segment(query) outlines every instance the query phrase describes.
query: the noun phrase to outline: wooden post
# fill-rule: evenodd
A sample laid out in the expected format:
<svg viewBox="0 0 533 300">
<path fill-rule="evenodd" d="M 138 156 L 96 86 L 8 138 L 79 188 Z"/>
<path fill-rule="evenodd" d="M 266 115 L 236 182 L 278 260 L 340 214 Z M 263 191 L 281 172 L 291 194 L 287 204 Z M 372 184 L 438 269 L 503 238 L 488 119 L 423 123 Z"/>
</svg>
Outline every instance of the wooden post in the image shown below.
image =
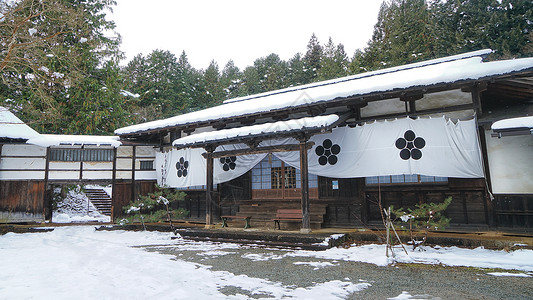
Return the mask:
<svg viewBox="0 0 533 300">
<path fill-rule="evenodd" d="M 308 173 L 308 160 L 306 143 L 306 139 L 300 139 L 300 154 L 301 188 L 301 196 L 302 218 L 302 224 L 301 233 L 311 233 L 310 218 L 309 190 Z"/>
<path fill-rule="evenodd" d="M 110 221 L 113 222 L 114 220 L 114 207 L 116 195 L 116 181 L 117 161 L 117 147 L 114 147 L 113 151 L 112 180 L 112 194 L 111 198 L 112 201 Z"/>
<path fill-rule="evenodd" d="M 43 202 L 44 210 L 45 212 L 46 210 L 47 203 L 46 199 L 47 195 L 47 191 L 49 175 L 49 171 L 50 151 L 50 147 L 46 147 L 45 162 L 45 168 L 44 181 Z M 52 212 L 50 212 L 50 220 L 48 221 L 52 222 Z M 44 212 L 44 217 L 46 220 L 46 213 Z"/>
<path fill-rule="evenodd" d="M 213 223 L 212 213 L 213 193 L 213 176 L 214 168 L 213 149 L 209 148 L 206 148 L 207 153 L 206 158 L 206 215 L 206 228 L 210 228 Z"/>
<path fill-rule="evenodd" d="M 82 182 L 83 180 L 83 170 L 84 166 L 83 159 L 84 155 L 83 154 L 84 145 L 82 145 L 80 149 L 80 162 L 79 167 L 80 165 L 79 176 L 79 181 Z"/>
<path fill-rule="evenodd" d="M 136 192 L 135 175 L 135 171 L 136 153 L 136 146 L 132 146 L 132 163 L 131 167 L 132 171 L 131 184 L 131 193 L 132 193 L 131 197 L 131 201 L 135 201 L 136 199 Z"/>
</svg>

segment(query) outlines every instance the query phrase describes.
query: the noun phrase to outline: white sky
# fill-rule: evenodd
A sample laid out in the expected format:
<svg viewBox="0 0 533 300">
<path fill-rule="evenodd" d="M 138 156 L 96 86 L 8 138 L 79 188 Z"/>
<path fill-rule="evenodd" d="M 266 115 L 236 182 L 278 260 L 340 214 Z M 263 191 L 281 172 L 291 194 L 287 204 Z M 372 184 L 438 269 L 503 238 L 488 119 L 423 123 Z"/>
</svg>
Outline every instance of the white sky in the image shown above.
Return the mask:
<svg viewBox="0 0 533 300">
<path fill-rule="evenodd" d="M 117 24 L 117 30 L 123 38 L 121 49 L 127 54 L 124 64 L 139 53 L 145 55 L 156 49 L 168 50 L 178 57 L 184 49 L 192 66 L 199 69 L 205 69 L 214 58 L 221 70 L 231 58 L 240 69 L 253 64 L 254 59 L 275 53 L 286 61 L 298 52 L 303 53 L 311 36 L 314 32 L 322 45 L 326 44 L 330 35 L 335 43 L 343 43 L 350 58 L 356 49 L 365 47 L 372 34 L 382 0 L 331 0 L 327 1 L 305 0 L 272 0 L 266 1 L 236 0 L 216 1 L 212 0 L 194 1 L 159 0 L 117 0 L 117 4 L 111 17 Z"/>
</svg>

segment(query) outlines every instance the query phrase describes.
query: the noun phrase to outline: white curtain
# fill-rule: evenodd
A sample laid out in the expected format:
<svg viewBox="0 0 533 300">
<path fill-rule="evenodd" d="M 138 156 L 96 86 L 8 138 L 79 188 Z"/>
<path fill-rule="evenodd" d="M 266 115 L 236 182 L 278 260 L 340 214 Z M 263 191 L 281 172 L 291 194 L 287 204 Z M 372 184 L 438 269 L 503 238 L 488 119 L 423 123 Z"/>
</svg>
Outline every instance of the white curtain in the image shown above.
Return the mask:
<svg viewBox="0 0 533 300">
<path fill-rule="evenodd" d="M 352 128 L 346 127 L 335 128 L 331 133 L 315 135 L 311 139 L 315 144 L 308 152 L 308 168 L 310 173 L 321 176 L 339 178 L 349 178 L 388 175 L 411 174 L 418 174 L 430 176 L 468 178 L 484 178 L 482 159 L 477 132 L 475 119 L 454 123 L 443 118 L 422 118 L 414 120 L 410 118 L 376 122 Z M 206 161 L 201 154 L 206 151 L 202 149 L 182 149 L 157 154 L 156 160 L 158 184 L 173 187 L 186 187 L 206 184 Z M 262 160 L 267 154 L 251 154 L 214 160 L 214 183 L 222 183 L 241 176 Z M 299 151 L 274 153 L 279 158 L 293 167 L 300 168 Z M 262 141 L 259 146 L 298 144 L 298 141 L 292 138 Z M 243 144 L 218 146 L 215 152 L 248 148 Z"/>
<path fill-rule="evenodd" d="M 309 172 L 316 175 L 339 178 L 344 178 L 407 174 L 419 174 L 431 176 L 469 178 L 479 178 L 484 177 L 481 152 L 479 146 L 475 119 L 454 123 L 444 118 L 416 119 L 405 118 L 392 121 L 381 121 L 352 128 L 348 127 L 335 128 L 331 133 L 312 136 L 310 140 L 316 143 L 308 153 Z M 299 153 L 295 152 L 275 153 L 281 159 L 290 165 L 299 168 Z"/>
<path fill-rule="evenodd" d="M 187 148 L 178 150 L 174 149 L 167 152 L 160 152 L 156 153 L 156 159 L 157 181 L 159 185 L 170 187 L 182 187 L 201 186 L 206 184 L 206 160 L 202 155 L 206 151 L 202 148 Z M 217 184 L 229 181 L 242 175 L 252 168 L 266 156 L 266 154 L 250 154 L 252 155 L 231 156 L 214 160 L 214 183 Z M 241 149 L 248 148 L 243 144 L 236 144 L 234 145 L 226 145 L 217 147 L 215 152 Z"/>
</svg>

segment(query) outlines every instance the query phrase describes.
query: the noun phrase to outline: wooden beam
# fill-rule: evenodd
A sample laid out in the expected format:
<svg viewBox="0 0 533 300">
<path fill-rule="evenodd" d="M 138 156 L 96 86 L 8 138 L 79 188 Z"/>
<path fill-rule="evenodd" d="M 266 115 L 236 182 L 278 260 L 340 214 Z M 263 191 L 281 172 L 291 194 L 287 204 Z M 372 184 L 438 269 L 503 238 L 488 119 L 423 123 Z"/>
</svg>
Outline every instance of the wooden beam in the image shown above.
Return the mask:
<svg viewBox="0 0 533 300">
<path fill-rule="evenodd" d="M 207 152 L 202 154 L 206 159 L 210 155 L 215 159 L 224 157 L 233 156 L 237 156 L 251 154 L 269 153 L 276 152 L 283 152 L 300 151 L 300 144 L 290 144 L 288 145 L 281 145 L 252 148 L 233 150 L 214 152 L 210 154 Z M 314 142 L 306 142 L 306 149 L 310 149 L 314 144 Z"/>
<path fill-rule="evenodd" d="M 472 99 L 474 107 L 476 113 L 478 118 L 482 116 L 482 109 L 480 93 L 482 89 L 477 85 L 475 85 L 472 89 L 471 95 L 472 93 Z"/>
<path fill-rule="evenodd" d="M 419 110 L 414 114 L 407 114 L 411 117 L 415 117 L 421 115 L 437 113 L 442 113 L 456 111 L 466 110 L 470 109 L 474 109 L 474 104 L 461 104 L 463 105 L 458 105 L 440 108 L 429 109 L 423 110 Z M 400 112 L 402 113 L 397 113 L 384 115 L 361 118 L 361 120 L 353 122 L 350 122 L 349 126 L 350 125 L 360 124 L 369 121 L 382 120 L 395 118 L 402 117 L 406 117 L 405 112 Z"/>
</svg>

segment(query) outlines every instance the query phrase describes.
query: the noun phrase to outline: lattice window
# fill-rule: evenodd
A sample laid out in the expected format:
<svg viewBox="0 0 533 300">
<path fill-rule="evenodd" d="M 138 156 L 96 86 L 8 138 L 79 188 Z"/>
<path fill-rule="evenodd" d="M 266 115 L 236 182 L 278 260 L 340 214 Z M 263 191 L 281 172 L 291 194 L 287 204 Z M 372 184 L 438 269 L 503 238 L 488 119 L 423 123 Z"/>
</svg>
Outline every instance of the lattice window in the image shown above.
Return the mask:
<svg viewBox="0 0 533 300">
<path fill-rule="evenodd" d="M 113 161 L 113 149 L 50 149 L 50 161 L 55 161 L 78 162 L 82 161 L 85 162 L 98 162 Z"/>
<path fill-rule="evenodd" d="M 412 174 L 404 174 L 400 175 L 375 176 L 366 177 L 366 185 L 376 185 L 380 184 L 384 185 L 407 184 L 413 184 L 436 183 L 441 183 L 443 184 L 448 182 L 448 178 L 446 177 L 431 176 Z"/>
</svg>

